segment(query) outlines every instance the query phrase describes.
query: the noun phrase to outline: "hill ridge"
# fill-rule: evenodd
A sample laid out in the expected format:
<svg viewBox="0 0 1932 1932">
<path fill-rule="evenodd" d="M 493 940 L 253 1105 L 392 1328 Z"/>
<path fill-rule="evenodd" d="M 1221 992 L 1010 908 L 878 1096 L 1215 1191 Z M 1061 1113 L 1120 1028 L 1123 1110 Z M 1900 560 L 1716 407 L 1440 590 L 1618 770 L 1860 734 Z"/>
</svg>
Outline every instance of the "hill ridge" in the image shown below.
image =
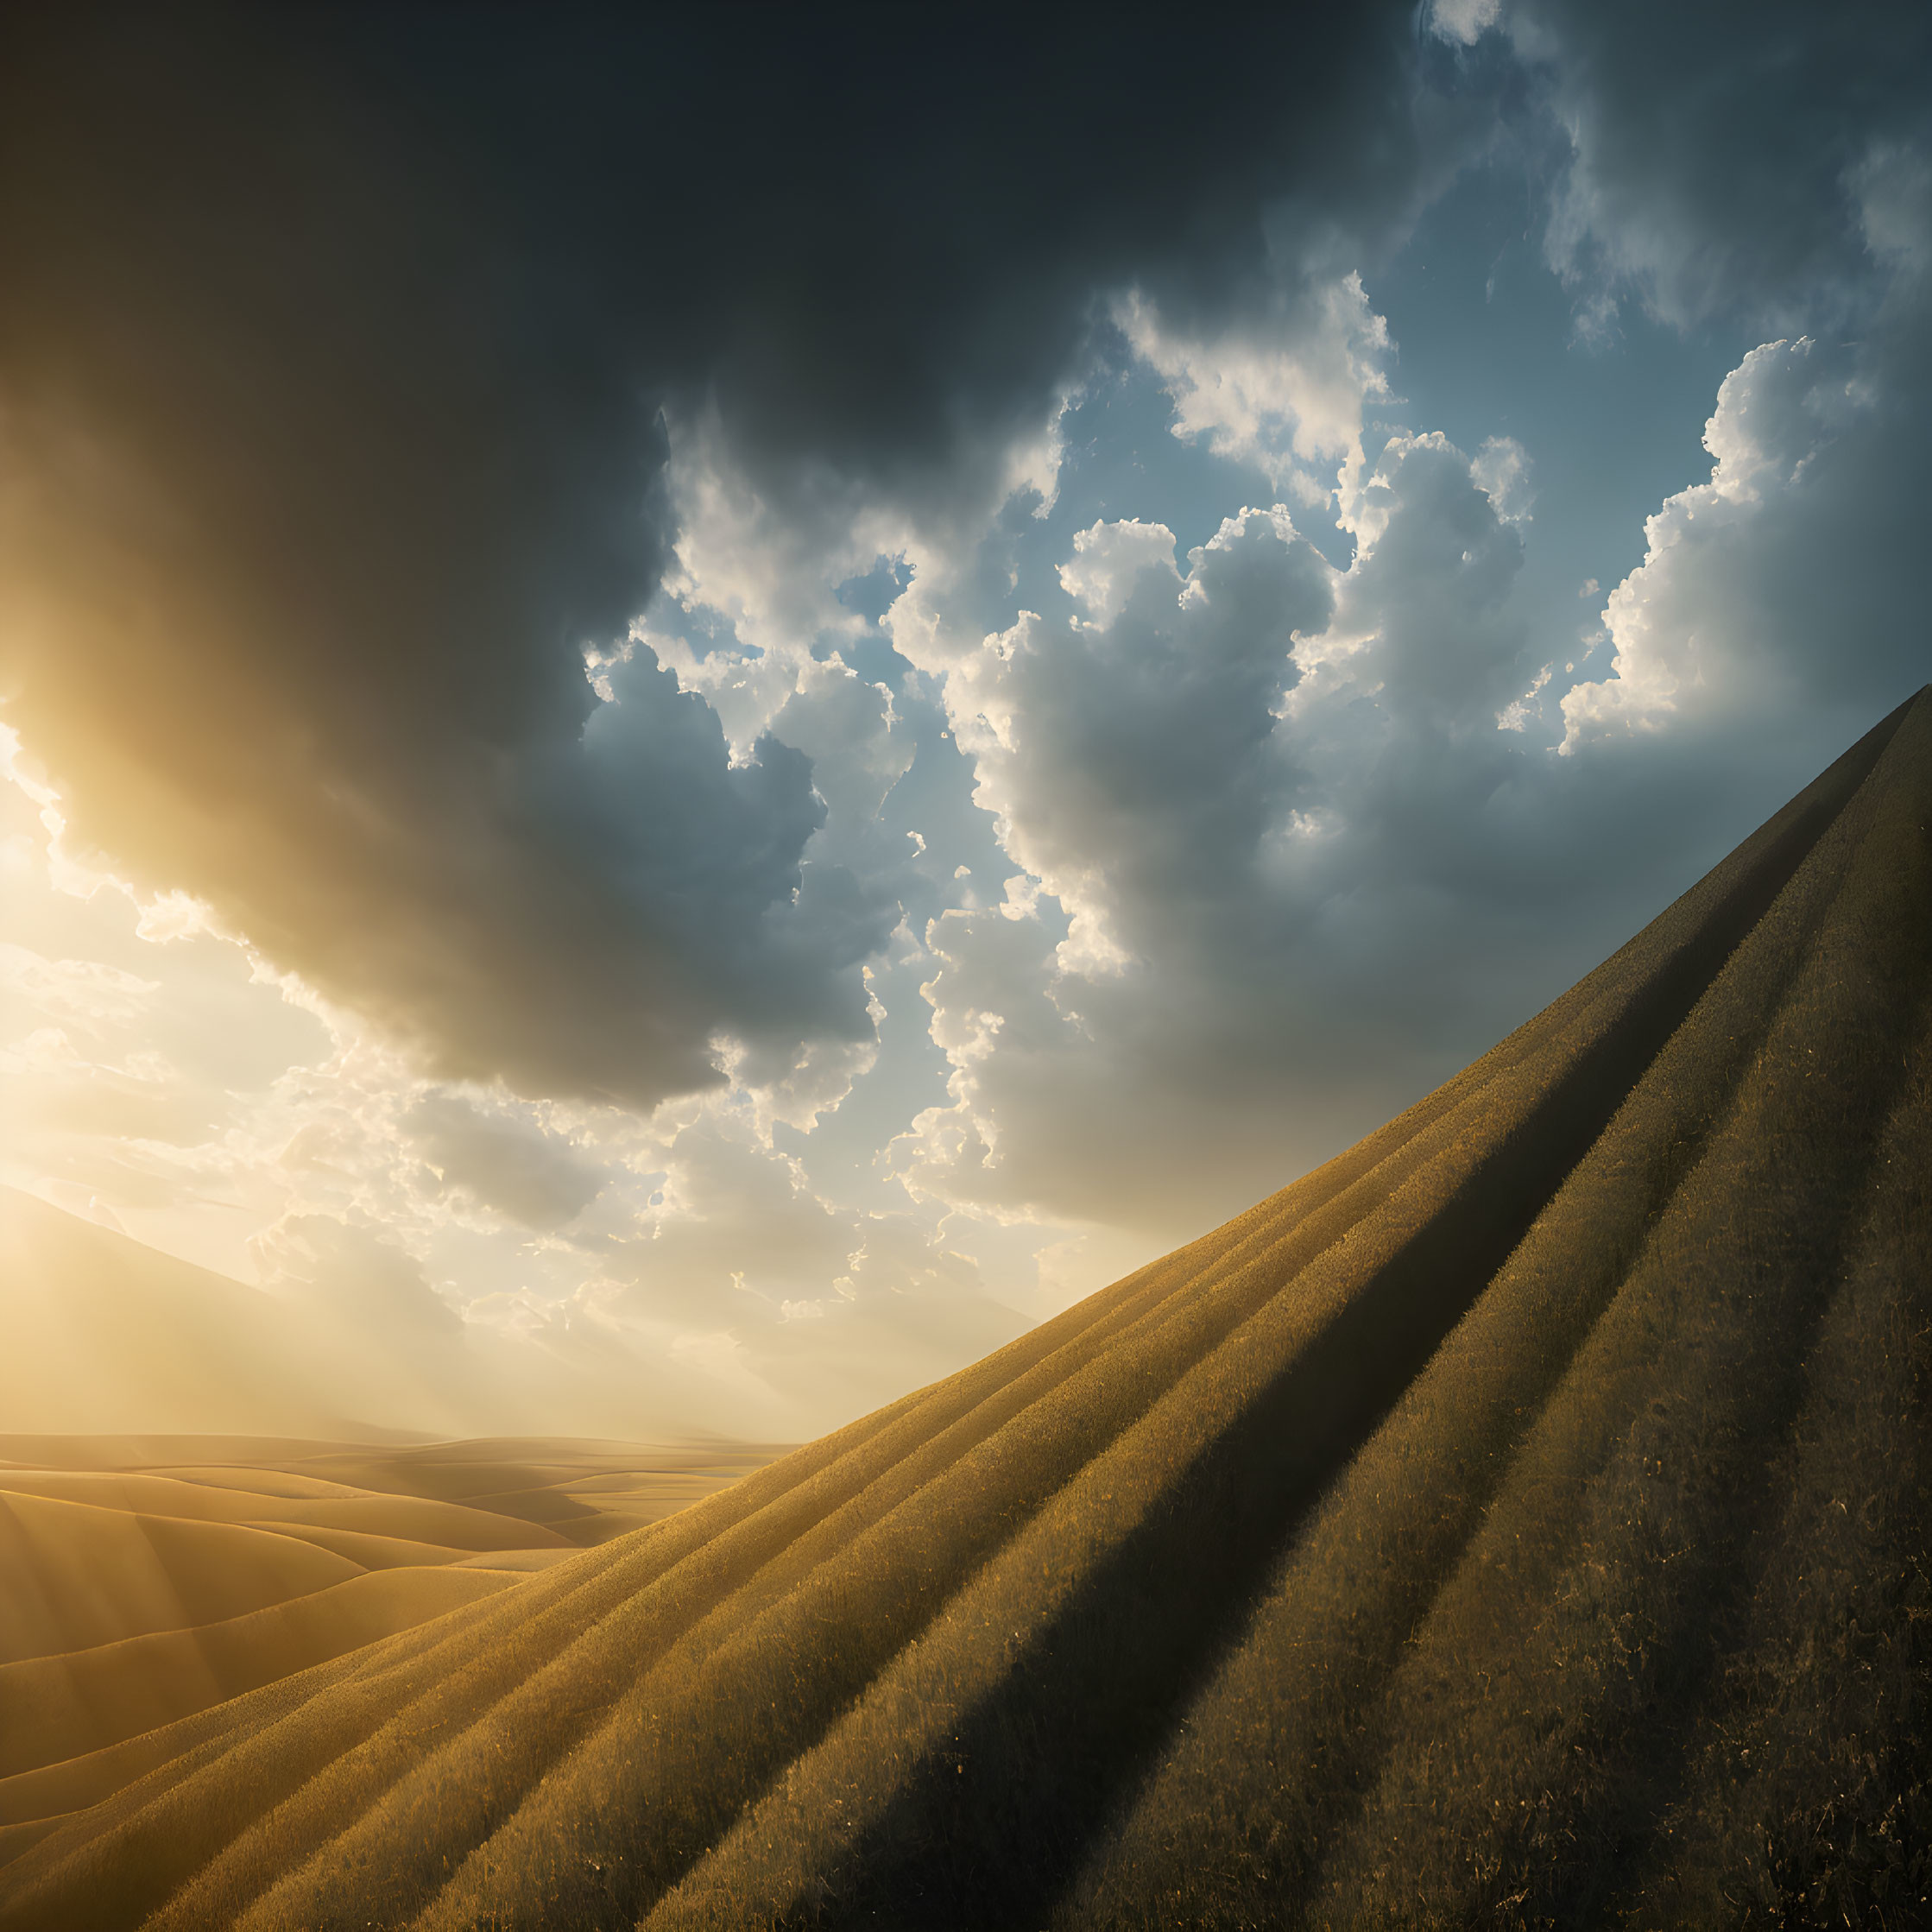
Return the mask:
<svg viewBox="0 0 1932 1932">
<path fill-rule="evenodd" d="M 1895 1897 L 1930 1879 L 1898 1823 L 1927 1814 L 1911 1742 L 1925 1696 L 1923 1435 L 1929 1147 L 1932 690 L 1904 704 L 1628 944 L 1462 1073 L 1324 1167 L 963 1371 L 748 1476 L 735 1487 L 425 1626 L 149 1735 L 138 1777 L 0 1867 L 0 1928 L 584 1925 L 1586 1923 L 1619 1910 L 1690 1922 L 1709 1872 L 1768 1902 Z M 1728 1738 L 1762 1725 L 1735 1660 L 1830 1714 L 1814 1753 L 1759 1787 L 1735 1777 Z M 1777 1676 L 1855 1597 L 1885 1678 Z M 1885 1337 L 1857 1428 L 1828 1431 L 1866 1335 Z M 1805 1502 L 1828 1468 L 1878 1501 L 1849 1529 Z M 1854 1531 L 1863 1555 L 1824 1584 L 1805 1565 Z M 1837 1767 L 1853 1737 L 1876 1770 L 1849 1794 Z M 1747 1784 L 1778 1817 L 1739 1812 Z"/>
</svg>

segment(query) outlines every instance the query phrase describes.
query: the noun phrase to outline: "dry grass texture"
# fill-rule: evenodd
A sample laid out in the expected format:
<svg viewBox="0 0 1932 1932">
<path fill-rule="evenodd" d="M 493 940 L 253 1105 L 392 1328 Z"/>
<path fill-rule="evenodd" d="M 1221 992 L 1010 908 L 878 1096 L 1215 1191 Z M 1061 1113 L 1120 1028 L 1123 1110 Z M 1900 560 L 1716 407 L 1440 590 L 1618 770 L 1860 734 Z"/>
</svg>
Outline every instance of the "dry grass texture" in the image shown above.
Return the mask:
<svg viewBox="0 0 1932 1932">
<path fill-rule="evenodd" d="M 300 1927 L 1850 1925 L 1932 1923 L 1926 1758 L 1932 1282 L 1932 694 L 1886 722 L 1608 963 L 1453 1082 L 1317 1173 L 975 1365 L 669 1517 L 534 1571 L 429 1566 L 481 1493 L 372 1511 L 316 1487 L 275 1498 L 181 1475 L 2 1481 L 3 1555 L 68 1547 L 46 1526 L 62 1511 L 174 1525 L 137 1550 L 88 1547 L 123 1575 L 81 1664 L 50 1670 L 32 1630 L 77 1627 L 57 1562 L 0 1626 L 0 1712 L 79 1740 L 189 1622 L 209 1695 L 42 1777 L 0 1877 L 0 1929 Z M 199 1578 L 205 1616 L 156 1621 L 175 1569 Z M 407 1618 L 373 1608 L 423 1578 L 450 1593 Z M 307 1644 L 312 1668 L 281 1675 L 249 1658 Z M 311 1633 L 388 1614 L 355 1650 Z"/>
</svg>

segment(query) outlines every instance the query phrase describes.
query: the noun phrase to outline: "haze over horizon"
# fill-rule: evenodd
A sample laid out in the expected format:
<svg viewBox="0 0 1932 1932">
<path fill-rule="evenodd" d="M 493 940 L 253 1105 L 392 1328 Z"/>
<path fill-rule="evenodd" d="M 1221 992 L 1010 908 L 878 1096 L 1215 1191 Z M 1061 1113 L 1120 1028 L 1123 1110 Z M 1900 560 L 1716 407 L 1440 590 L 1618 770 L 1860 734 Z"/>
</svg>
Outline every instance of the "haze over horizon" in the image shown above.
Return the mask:
<svg viewBox="0 0 1932 1932">
<path fill-rule="evenodd" d="M 810 1436 L 963 1363 L 1311 1168 L 1433 1088 L 1597 963 L 1932 673 L 1923 606 L 1932 291 L 1932 22 L 1904 6 L 1630 8 L 1442 0 L 1234 20 L 1197 41 L 1102 22 L 713 14 L 699 23 L 589 12 L 12 10 L 0 20 L 0 1182 L 223 1276 L 386 1365 L 385 1425 L 615 1431 L 667 1432 Z"/>
</svg>

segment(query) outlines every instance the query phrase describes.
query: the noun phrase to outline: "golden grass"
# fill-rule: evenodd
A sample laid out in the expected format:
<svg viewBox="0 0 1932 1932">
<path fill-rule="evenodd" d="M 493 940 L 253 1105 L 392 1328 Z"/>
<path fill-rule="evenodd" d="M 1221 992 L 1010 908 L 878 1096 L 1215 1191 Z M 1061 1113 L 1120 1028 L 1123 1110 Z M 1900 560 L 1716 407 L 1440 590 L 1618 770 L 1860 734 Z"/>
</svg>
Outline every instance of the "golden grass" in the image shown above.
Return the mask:
<svg viewBox="0 0 1932 1932">
<path fill-rule="evenodd" d="M 648 1926 L 1474 1924 L 1908 1923 L 1926 1885 L 1927 1328 L 1932 1059 L 1932 696 L 1885 723 L 1619 953 L 1459 1077 L 1321 1171 L 977 1364 L 652 1526 L 603 1543 L 573 1511 L 632 1496 L 623 1480 L 566 1494 L 508 1444 L 440 1477 L 439 1505 L 507 1512 L 588 1548 L 453 1613 L 40 1777 L 0 1883 L 0 1927 Z M 350 1523 L 323 1492 L 298 1492 L 305 1529 L 256 1503 L 224 1525 L 349 1558 L 348 1535 L 403 1536 L 405 1518 Z M 308 1477 L 370 1490 L 369 1472 L 315 1462 Z"/>
</svg>

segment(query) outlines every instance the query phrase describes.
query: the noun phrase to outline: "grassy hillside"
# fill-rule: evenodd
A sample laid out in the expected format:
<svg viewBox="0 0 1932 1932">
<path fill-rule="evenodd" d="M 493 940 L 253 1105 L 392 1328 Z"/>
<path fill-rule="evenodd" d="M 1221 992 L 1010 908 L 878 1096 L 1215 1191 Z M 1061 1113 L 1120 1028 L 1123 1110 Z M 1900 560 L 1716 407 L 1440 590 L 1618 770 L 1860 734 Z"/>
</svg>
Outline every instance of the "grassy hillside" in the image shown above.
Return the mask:
<svg viewBox="0 0 1932 1932">
<path fill-rule="evenodd" d="M 67 1814 L 0 1871 L 0 1928 L 590 1927 L 1903 1924 L 1932 1919 L 1928 1761 L 1932 1343 L 1932 693 L 1883 724 L 1609 962 L 1455 1080 L 1319 1171 L 987 1359 L 661 1521 L 565 1557 L 502 1592 L 115 1746 Z"/>
</svg>

